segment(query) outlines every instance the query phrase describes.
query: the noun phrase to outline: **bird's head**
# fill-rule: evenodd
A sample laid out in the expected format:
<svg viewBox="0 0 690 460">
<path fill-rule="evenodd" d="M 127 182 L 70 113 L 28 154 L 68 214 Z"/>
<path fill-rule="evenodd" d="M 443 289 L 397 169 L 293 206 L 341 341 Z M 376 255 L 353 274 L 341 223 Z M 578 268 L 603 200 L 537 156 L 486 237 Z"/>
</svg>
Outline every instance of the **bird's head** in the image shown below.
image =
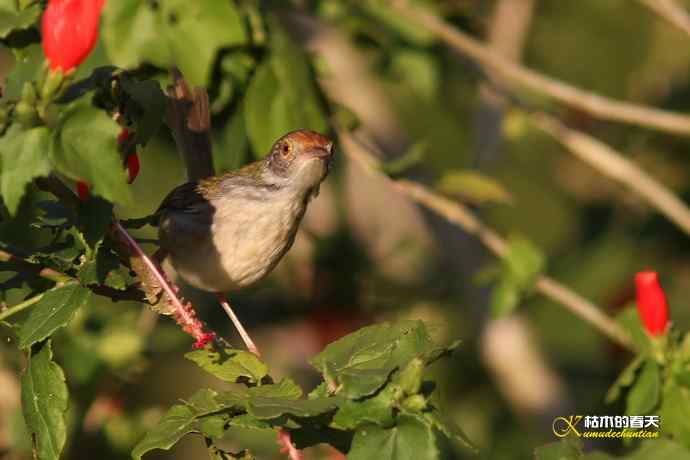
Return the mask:
<svg viewBox="0 0 690 460">
<path fill-rule="evenodd" d="M 313 131 L 301 129 L 289 133 L 283 136 L 274 143 L 270 153 L 266 158 L 265 171 L 271 182 L 299 190 L 318 189 L 318 186 L 328 173 L 333 157 L 333 142 L 325 136 Z"/>
</svg>

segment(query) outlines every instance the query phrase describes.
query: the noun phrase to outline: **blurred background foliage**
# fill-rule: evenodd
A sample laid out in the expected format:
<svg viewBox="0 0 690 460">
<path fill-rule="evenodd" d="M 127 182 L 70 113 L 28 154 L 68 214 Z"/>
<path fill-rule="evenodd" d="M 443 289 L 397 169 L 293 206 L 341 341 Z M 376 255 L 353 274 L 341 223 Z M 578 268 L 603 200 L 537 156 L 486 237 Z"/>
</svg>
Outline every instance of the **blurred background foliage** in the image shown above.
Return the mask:
<svg viewBox="0 0 690 460">
<path fill-rule="evenodd" d="M 649 266 L 660 272 L 669 297 L 674 324 L 685 331 L 690 325 L 687 290 L 690 281 L 690 247 L 684 234 L 629 192 L 579 161 L 533 125 L 522 110 L 496 106 L 477 66 L 438 42 L 430 32 L 380 1 L 306 0 L 262 4 L 252 1 L 110 0 L 105 8 L 98 46 L 77 72 L 82 78 L 103 64 L 140 69 L 166 84 L 168 66 L 177 65 L 194 84 L 207 86 L 211 97 L 216 170 L 230 170 L 265 154 L 273 140 L 289 129 L 307 126 L 333 135 L 332 126 L 365 126 L 392 166 L 465 201 L 502 234 L 522 235 L 544 251 L 548 273 L 615 315 L 633 299 L 633 273 Z M 435 367 L 446 411 L 492 459 L 531 459 L 534 446 L 553 440 L 552 417 L 574 413 L 619 414 L 622 407 L 604 405 L 604 392 L 630 357 L 587 324 L 541 296 L 527 296 L 509 318 L 493 319 L 489 310 L 492 284 L 481 281 L 498 265 L 476 241 L 402 198 L 340 154 L 332 173 L 309 210 L 292 250 L 268 280 L 231 298 L 276 375 L 294 375 L 307 390 L 315 380 L 305 361 L 333 340 L 369 322 L 418 317 L 432 325 L 439 340 L 463 339 L 453 359 Z M 627 0 L 438 0 L 422 5 L 478 39 L 505 46 L 529 68 L 607 96 L 685 112 L 690 106 L 690 38 L 665 23 L 638 2 Z M 95 297 L 54 340 L 56 357 L 68 376 L 71 398 L 69 413 L 70 434 L 64 458 L 127 458 L 133 445 L 172 402 L 202 386 L 220 386 L 182 357 L 190 342 L 171 320 L 157 318 L 137 303 Z M 519 92 L 522 98 L 549 108 L 564 121 L 612 145 L 684 198 L 690 197 L 687 139 L 591 118 L 587 114 L 552 104 L 533 93 Z M 162 129 L 141 152 L 141 175 L 131 187 L 134 200 L 114 211 L 120 218 L 141 217 L 154 211 L 167 192 L 184 180 L 184 170 L 168 131 Z M 19 406 L 19 374 L 24 364 L 13 343 L 0 342 L 0 458 L 16 460 L 31 457 Z M 0 231 L 1 240 L 31 250 L 47 243 L 47 234 L 25 230 L 43 193 L 32 187 L 12 220 L 3 209 Z M 237 341 L 221 309 L 206 295 L 188 292 L 213 329 Z M 279 458 L 273 436 L 247 431 L 235 435 L 260 458 Z M 195 458 L 206 453 L 202 442 L 194 438 L 184 440 L 173 452 L 152 453 L 148 458 Z M 31 289 L 1 285 L 2 302 L 9 306 L 24 298 Z M 3 50 L 0 71 L 5 76 L 18 64 Z M 308 458 L 338 458 L 328 449 L 312 448 Z M 621 453 L 623 444 L 601 442 L 593 446 Z M 515 10 L 507 23 L 499 23 L 499 9 Z M 525 34 L 501 39 L 501 26 Z M 448 449 L 448 458 L 464 458 L 465 452 Z M 154 230 L 142 230 L 136 236 L 155 239 Z"/>
</svg>

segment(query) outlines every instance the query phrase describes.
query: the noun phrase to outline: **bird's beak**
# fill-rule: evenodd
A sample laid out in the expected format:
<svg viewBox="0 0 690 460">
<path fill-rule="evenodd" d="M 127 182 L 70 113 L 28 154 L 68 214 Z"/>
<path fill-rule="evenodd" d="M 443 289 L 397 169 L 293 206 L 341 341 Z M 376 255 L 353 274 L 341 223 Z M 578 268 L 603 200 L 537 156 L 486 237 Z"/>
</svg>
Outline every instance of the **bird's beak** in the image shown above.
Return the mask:
<svg viewBox="0 0 690 460">
<path fill-rule="evenodd" d="M 319 158 L 323 160 L 326 160 L 330 158 L 332 154 L 332 146 L 330 145 L 325 148 L 313 148 L 308 151 L 308 156 L 314 158 Z"/>
</svg>

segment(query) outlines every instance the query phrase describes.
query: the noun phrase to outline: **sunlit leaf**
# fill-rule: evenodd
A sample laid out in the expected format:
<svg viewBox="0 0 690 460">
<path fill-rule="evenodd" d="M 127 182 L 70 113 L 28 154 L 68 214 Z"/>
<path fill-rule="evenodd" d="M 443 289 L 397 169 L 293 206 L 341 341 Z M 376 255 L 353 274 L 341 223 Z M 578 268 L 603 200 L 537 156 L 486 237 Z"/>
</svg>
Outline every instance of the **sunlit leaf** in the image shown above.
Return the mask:
<svg viewBox="0 0 690 460">
<path fill-rule="evenodd" d="M 68 392 L 63 371 L 52 359 L 51 341 L 49 341 L 30 353 L 25 371 L 21 378 L 22 400 L 22 409 L 28 430 L 32 434 L 36 458 L 43 460 L 58 460 L 66 441 L 66 425 L 64 417 L 68 402 Z"/>
<path fill-rule="evenodd" d="M 15 213 L 27 186 L 34 178 L 48 175 L 51 171 L 50 154 L 51 142 L 50 131 L 45 127 L 39 127 L 23 130 L 18 124 L 14 124 L 0 139 L 0 158 L 2 166 L 1 177 L 1 186 L 2 198 L 11 213 Z"/>
<path fill-rule="evenodd" d="M 48 337 L 56 330 L 66 325 L 72 318 L 77 310 L 86 304 L 92 292 L 76 283 L 69 283 L 46 292 L 39 302 L 32 306 L 29 316 L 23 324 L 19 332 L 19 346 L 24 349 Z"/>
</svg>

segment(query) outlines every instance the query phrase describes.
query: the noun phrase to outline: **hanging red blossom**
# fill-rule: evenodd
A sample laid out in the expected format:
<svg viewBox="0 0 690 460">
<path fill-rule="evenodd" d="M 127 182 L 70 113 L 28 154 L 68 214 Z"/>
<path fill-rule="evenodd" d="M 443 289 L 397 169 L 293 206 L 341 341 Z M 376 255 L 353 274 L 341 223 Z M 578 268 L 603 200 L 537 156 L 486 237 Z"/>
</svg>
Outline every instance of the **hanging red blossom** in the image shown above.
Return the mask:
<svg viewBox="0 0 690 460">
<path fill-rule="evenodd" d="M 106 0 L 50 0 L 42 18 L 42 43 L 44 52 L 49 62 L 50 70 L 61 70 L 65 73 L 75 68 L 85 59 L 95 46 L 98 36 L 100 14 Z"/>
<path fill-rule="evenodd" d="M 135 149 L 131 149 L 133 150 L 126 155 L 125 163 L 128 173 L 128 183 L 131 184 L 135 180 L 139 173 L 140 169 L 140 164 L 139 157 Z M 126 143 L 130 136 L 130 131 L 126 128 L 122 128 L 122 129 L 118 136 L 117 141 L 118 145 L 121 147 Z"/>
<path fill-rule="evenodd" d="M 90 195 L 90 188 L 89 184 L 83 181 L 78 181 L 76 186 L 77 192 L 78 195 L 81 200 L 84 201 L 88 199 Z"/>
<path fill-rule="evenodd" d="M 669 320 L 668 306 L 665 294 L 659 282 L 657 273 L 652 271 L 637 272 L 635 279 L 637 292 L 637 300 L 638 312 L 642 322 L 647 332 L 652 336 L 657 336 L 665 334 L 668 328 Z"/>
<path fill-rule="evenodd" d="M 140 165 L 138 153 L 134 152 L 127 157 L 128 184 L 132 184 L 138 175 L 140 170 Z"/>
</svg>

